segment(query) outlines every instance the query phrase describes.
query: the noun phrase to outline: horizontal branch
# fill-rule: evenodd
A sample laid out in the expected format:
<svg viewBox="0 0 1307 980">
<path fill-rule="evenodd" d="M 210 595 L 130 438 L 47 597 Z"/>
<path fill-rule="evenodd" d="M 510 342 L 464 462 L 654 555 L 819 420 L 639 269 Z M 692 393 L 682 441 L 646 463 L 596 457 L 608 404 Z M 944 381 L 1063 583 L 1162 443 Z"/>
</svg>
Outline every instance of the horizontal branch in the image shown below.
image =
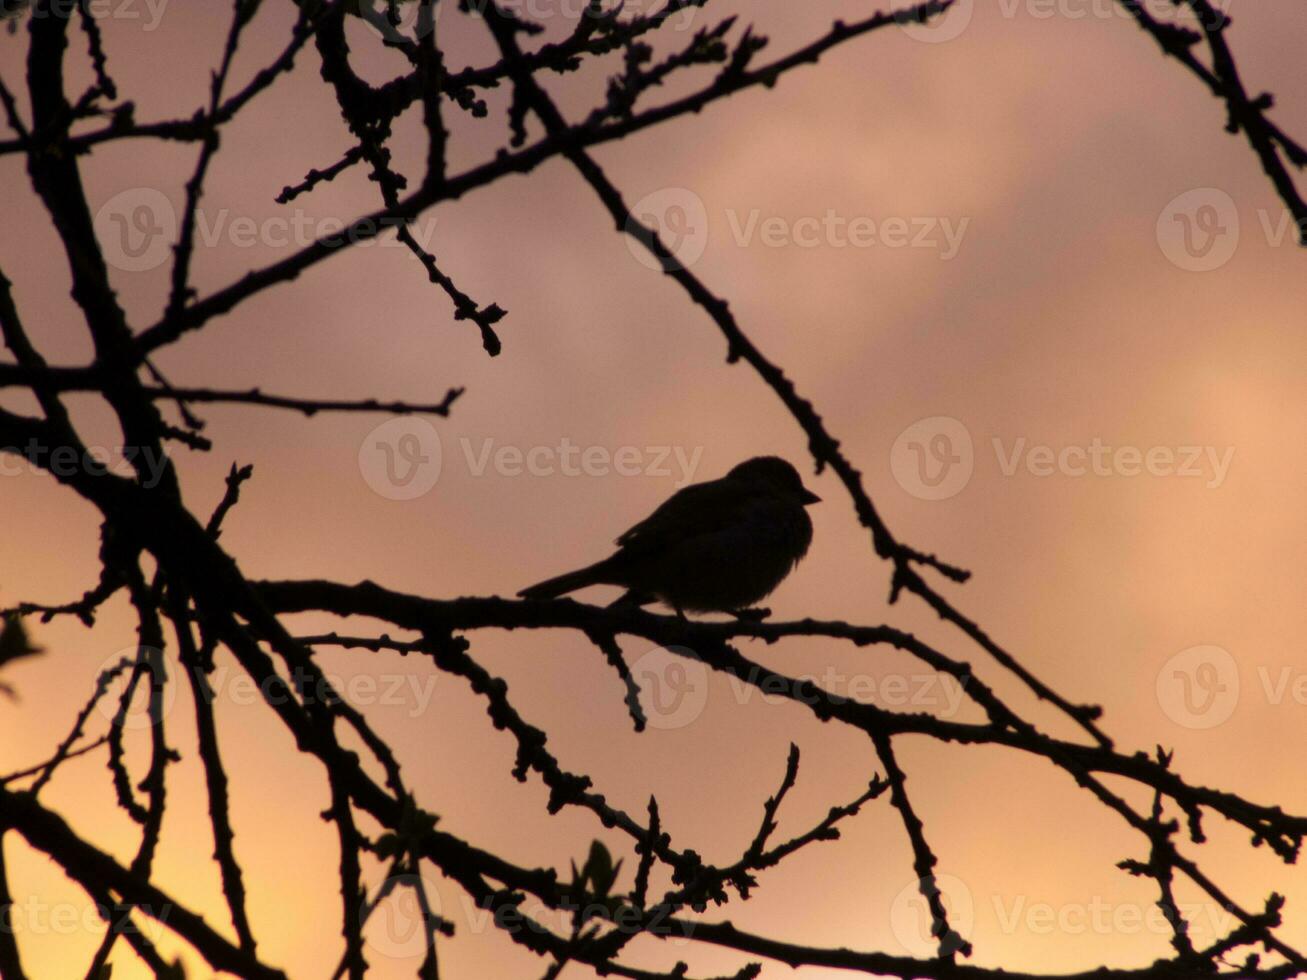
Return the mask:
<svg viewBox="0 0 1307 980">
<path fill-rule="evenodd" d="M 252 587 L 272 612 L 285 613 L 320 611 L 342 616 L 361 615 L 385 621 L 405 629 L 436 635 L 479 629 L 573 629 L 587 635 L 597 632 L 638 636 L 664 647 L 686 647 L 705 663 L 770 693 L 780 694 L 805 705 L 821 720 L 836 719 L 870 733 L 927 735 L 948 743 L 1002 745 L 1046 758 L 1061 767 L 1121 776 L 1158 791 L 1191 809 L 1203 805 L 1273 844 L 1284 859 L 1292 860 L 1307 833 L 1307 817 L 1284 813 L 1279 807 L 1255 804 L 1235 794 L 1187 783 L 1175 772 L 1141 752 L 1130 756 L 1099 744 L 1089 745 L 1058 739 L 1027 727 L 952 722 L 929 714 L 895 712 L 824 690 L 811 681 L 779 674 L 745 658 L 728 645 L 731 640 L 753 638 L 770 643 L 793 637 L 842 639 L 858 645 L 887 644 L 922 658 L 933 656 L 950 660 L 913 636 L 895 628 L 809 620 L 793 622 L 698 622 L 650 613 L 638 608 L 592 606 L 569 600 L 536 601 L 481 597 L 438 600 L 388 590 L 371 582 L 348 585 L 319 580 L 253 582 Z M 979 680 L 949 670 L 962 682 L 964 691 L 974 698 Z"/>
<path fill-rule="evenodd" d="M 664 936 L 680 937 L 686 929 L 695 940 L 774 960 L 793 967 L 816 966 L 917 980 L 1195 980 L 1194 968 L 1172 960 L 1159 960 L 1146 967 L 1134 969 L 1115 969 L 1103 967 L 1072 973 L 1032 973 L 960 964 L 942 959 L 925 960 L 874 952 L 863 952 L 846 948 L 822 948 L 786 942 L 739 930 L 729 922 L 712 923 L 668 917 Z M 1270 967 L 1241 969 L 1237 975 L 1240 980 L 1281 980 L 1300 975 L 1305 971 L 1288 964 Z M 1204 973 L 1197 976 L 1217 977 L 1216 973 Z"/>
<path fill-rule="evenodd" d="M 199 388 L 144 386 L 143 390 L 151 399 L 201 403 L 234 403 L 293 410 L 312 416 L 319 412 L 377 412 L 397 414 L 432 414 L 447 418 L 453 403 L 466 391 L 461 387 L 449 388 L 439 403 L 412 403 L 403 401 L 310 399 L 267 394 L 256 388 L 245 391 L 229 391 Z"/>
</svg>

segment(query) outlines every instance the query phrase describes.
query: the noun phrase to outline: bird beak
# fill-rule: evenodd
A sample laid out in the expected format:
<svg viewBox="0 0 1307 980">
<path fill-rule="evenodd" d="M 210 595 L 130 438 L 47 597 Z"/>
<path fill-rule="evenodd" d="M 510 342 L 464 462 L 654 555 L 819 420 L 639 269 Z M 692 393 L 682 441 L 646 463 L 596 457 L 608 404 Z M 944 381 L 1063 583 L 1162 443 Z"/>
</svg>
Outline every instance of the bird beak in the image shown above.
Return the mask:
<svg viewBox="0 0 1307 980">
<path fill-rule="evenodd" d="M 805 506 L 821 502 L 821 498 L 805 488 L 800 495 L 800 499 Z"/>
</svg>

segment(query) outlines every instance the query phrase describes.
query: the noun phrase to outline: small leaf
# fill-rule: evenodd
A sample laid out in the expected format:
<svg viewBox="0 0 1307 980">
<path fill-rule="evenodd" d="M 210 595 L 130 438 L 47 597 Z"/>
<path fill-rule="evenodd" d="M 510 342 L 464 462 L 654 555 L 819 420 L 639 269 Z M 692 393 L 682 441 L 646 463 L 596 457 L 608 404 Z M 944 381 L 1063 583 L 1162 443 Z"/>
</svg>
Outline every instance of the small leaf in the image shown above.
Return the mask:
<svg viewBox="0 0 1307 980">
<path fill-rule="evenodd" d="M 43 652 L 43 648 L 33 644 L 30 639 L 21 617 L 16 614 L 9 614 L 5 619 L 4 625 L 0 632 L 0 664 Z"/>
<path fill-rule="evenodd" d="M 614 866 L 611 854 L 602 842 L 594 839 L 584 867 L 577 882 L 579 887 L 586 887 L 587 882 L 590 890 L 600 897 L 606 897 L 612 889 L 622 862 L 618 861 Z M 573 863 L 574 880 L 578 879 Z"/>
<path fill-rule="evenodd" d="M 591 881 L 595 883 L 611 878 L 613 861 L 609 852 L 602 842 L 595 839 L 592 843 L 585 867 Z"/>
</svg>

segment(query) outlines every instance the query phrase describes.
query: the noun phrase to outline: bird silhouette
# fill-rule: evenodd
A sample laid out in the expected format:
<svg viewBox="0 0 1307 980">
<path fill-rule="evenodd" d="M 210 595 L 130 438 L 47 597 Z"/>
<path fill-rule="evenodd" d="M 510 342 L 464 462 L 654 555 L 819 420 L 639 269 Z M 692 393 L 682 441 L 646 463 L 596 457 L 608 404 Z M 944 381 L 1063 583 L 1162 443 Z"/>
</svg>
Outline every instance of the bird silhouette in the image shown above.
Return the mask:
<svg viewBox="0 0 1307 980">
<path fill-rule="evenodd" d="M 547 600 L 595 584 L 619 585 L 627 590 L 614 604 L 642 605 L 662 600 L 683 617 L 686 611 L 740 613 L 772 592 L 806 554 L 814 531 L 805 507 L 821 499 L 805 488 L 798 472 L 788 461 L 772 455 L 743 461 L 720 479 L 685 487 L 616 539 L 617 551 L 601 561 L 520 590 L 519 597 Z"/>
</svg>

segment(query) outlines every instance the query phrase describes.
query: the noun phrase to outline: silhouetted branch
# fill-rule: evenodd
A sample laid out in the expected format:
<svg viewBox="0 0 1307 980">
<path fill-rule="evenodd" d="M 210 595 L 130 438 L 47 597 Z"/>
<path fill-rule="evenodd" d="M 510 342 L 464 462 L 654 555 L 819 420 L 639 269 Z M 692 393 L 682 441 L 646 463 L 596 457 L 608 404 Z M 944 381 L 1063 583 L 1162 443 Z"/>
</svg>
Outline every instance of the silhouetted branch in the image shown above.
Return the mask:
<svg viewBox="0 0 1307 980">
<path fill-rule="evenodd" d="M 185 939 L 214 969 L 227 971 L 251 980 L 285 980 L 285 974 L 264 964 L 231 944 L 207 925 L 201 917 L 138 874 L 120 865 L 109 855 L 87 843 L 57 814 L 39 805 L 30 795 L 0 788 L 0 828 L 16 831 L 36 849 L 48 855 L 68 876 L 92 894 L 117 893 L 126 904 L 156 920 Z"/>
<path fill-rule="evenodd" d="M 1156 19 L 1146 8 L 1142 0 L 1116 0 L 1131 14 L 1142 29 L 1152 36 L 1164 53 L 1177 59 L 1207 86 L 1211 93 L 1225 101 L 1229 115 L 1228 132 L 1243 131 L 1280 197 L 1293 216 L 1300 233 L 1300 243 L 1307 247 L 1307 207 L 1280 156 L 1299 169 L 1307 165 L 1307 151 L 1266 118 L 1265 113 L 1274 104 L 1270 93 L 1263 93 L 1251 100 L 1246 92 L 1223 33 L 1232 21 L 1207 0 L 1177 0 L 1176 6 L 1184 6 L 1194 11 L 1203 34 Z M 1205 40 L 1211 55 L 1212 67 L 1203 64 L 1193 54 L 1194 47 Z"/>
<path fill-rule="evenodd" d="M 0 777 L 0 785 L 5 785 L 34 775 L 43 774 L 48 771 L 52 771 L 65 761 L 85 755 L 108 743 L 107 734 L 75 749 L 60 749 L 53 758 L 42 763 L 9 773 Z M 36 793 L 35 786 L 26 791 Z"/>
<path fill-rule="evenodd" d="M 201 388 L 157 388 L 145 386 L 144 393 L 154 399 L 187 402 L 244 404 L 298 411 L 310 417 L 320 412 L 375 412 L 393 414 L 430 414 L 447 417 L 453 403 L 464 393 L 465 389 L 458 387 L 448 389 L 439 403 L 410 403 L 402 401 L 380 401 L 375 399 L 349 400 L 298 398 L 266 394 L 256 388 L 246 391 L 223 391 Z"/>
<path fill-rule="evenodd" d="M 26 980 L 26 974 L 23 969 L 12 920 L 15 905 L 10 888 L 4 846 L 4 835 L 0 833 L 0 975 L 13 980 Z"/>
<path fill-rule="evenodd" d="M 644 732 L 647 721 L 639 701 L 639 689 L 623 657 L 620 647 L 612 634 L 589 634 L 589 638 L 600 650 L 609 664 L 616 672 L 623 683 L 626 692 L 625 702 L 636 732 Z"/>
<path fill-rule="evenodd" d="M 201 654 L 186 618 L 175 599 L 170 615 L 179 650 L 179 660 L 190 686 L 195 712 L 198 751 L 204 768 L 210 821 L 214 842 L 214 859 L 218 866 L 231 921 L 242 950 L 255 956 L 256 944 L 246 909 L 246 894 L 241 869 L 234 852 L 234 832 L 231 826 L 227 774 L 223 765 L 218 742 L 217 726 L 212 705 L 214 693 L 206 675 L 207 658 Z"/>
<path fill-rule="evenodd" d="M 710 104 L 749 87 L 774 85 L 781 75 L 802 65 L 814 63 L 829 49 L 867 33 L 898 23 L 918 20 L 946 10 L 952 0 L 928 0 L 918 6 L 893 14 L 882 14 L 850 25 L 838 24 L 827 35 L 787 57 L 760 68 L 714 82 L 697 93 L 664 106 L 648 109 L 628 119 L 592 127 L 584 124 L 561 134 L 548 136 L 516 152 L 497 154 L 494 159 L 474 166 L 435 185 L 421 187 L 394 205 L 354 219 L 341 232 L 318 239 L 286 258 L 248 274 L 236 282 L 190 304 L 183 312 L 153 325 L 139 334 L 137 348 L 141 358 L 191 332 L 261 291 L 297 277 L 304 270 L 359 243 L 370 240 L 402 220 L 411 220 L 424 210 L 441 201 L 454 200 L 475 189 L 514 173 L 526 173 L 575 145 L 590 146 L 615 140 L 682 115 L 697 113 Z"/>
</svg>

